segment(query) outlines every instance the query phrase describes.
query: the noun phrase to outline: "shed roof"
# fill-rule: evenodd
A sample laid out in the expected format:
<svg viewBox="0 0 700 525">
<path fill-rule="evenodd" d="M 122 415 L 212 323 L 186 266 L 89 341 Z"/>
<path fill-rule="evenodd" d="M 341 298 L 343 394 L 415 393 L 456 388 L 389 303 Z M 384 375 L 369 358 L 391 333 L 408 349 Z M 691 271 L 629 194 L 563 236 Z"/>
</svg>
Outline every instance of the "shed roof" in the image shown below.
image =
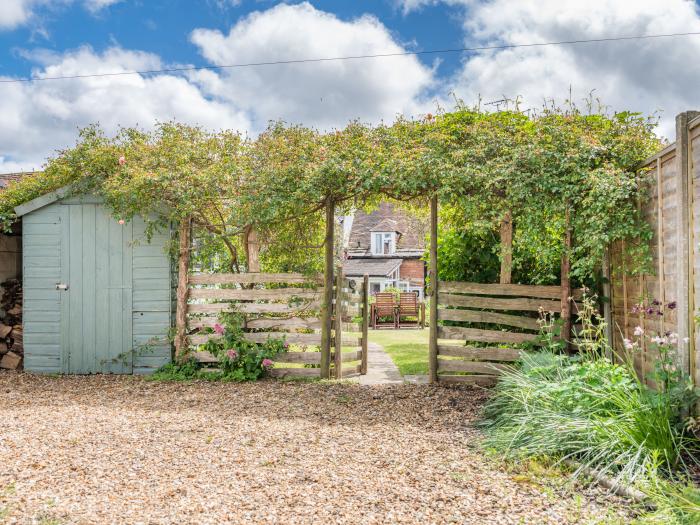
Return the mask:
<svg viewBox="0 0 700 525">
<path fill-rule="evenodd" d="M 71 188 L 70 186 L 65 186 L 59 189 L 41 196 L 15 207 L 15 212 L 18 217 L 22 216 L 53 203 L 69 195 Z"/>
</svg>

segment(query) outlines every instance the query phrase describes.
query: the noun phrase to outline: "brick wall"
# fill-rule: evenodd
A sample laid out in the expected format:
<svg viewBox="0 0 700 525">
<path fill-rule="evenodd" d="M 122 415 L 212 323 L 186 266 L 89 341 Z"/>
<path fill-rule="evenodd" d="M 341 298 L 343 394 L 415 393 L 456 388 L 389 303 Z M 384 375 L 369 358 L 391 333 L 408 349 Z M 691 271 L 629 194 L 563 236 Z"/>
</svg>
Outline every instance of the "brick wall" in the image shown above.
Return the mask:
<svg viewBox="0 0 700 525">
<path fill-rule="evenodd" d="M 425 262 L 418 259 L 411 259 L 403 261 L 400 267 L 400 278 L 403 280 L 408 280 L 415 285 L 423 286 L 425 278 Z"/>
</svg>

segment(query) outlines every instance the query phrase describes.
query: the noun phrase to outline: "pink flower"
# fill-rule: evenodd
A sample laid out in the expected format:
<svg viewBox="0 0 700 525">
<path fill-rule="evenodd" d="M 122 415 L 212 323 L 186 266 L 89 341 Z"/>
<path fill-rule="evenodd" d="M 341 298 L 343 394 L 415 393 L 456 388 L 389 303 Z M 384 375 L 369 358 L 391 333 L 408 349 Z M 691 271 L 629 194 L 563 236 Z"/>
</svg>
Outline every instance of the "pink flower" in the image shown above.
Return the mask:
<svg viewBox="0 0 700 525">
<path fill-rule="evenodd" d="M 231 360 L 235 360 L 238 356 L 237 352 L 233 349 L 229 349 L 227 352 L 227 357 Z"/>
<path fill-rule="evenodd" d="M 274 363 L 271 359 L 267 358 L 265 358 L 262 362 L 262 366 L 266 369 L 272 367 Z"/>
<path fill-rule="evenodd" d="M 118 164 L 121 166 L 123 166 L 126 162 L 125 156 L 120 156 L 118 160 Z"/>
<path fill-rule="evenodd" d="M 214 330 L 217 334 L 222 335 L 224 334 L 224 327 L 218 323 L 215 323 L 213 327 Z"/>
<path fill-rule="evenodd" d="M 119 219 L 118 222 L 118 224 L 123 225 L 125 224 L 125 220 L 123 219 Z"/>
<path fill-rule="evenodd" d="M 283 346 L 286 350 L 289 347 L 289 343 L 285 341 L 283 344 Z"/>
<path fill-rule="evenodd" d="M 634 335 L 638 337 L 643 335 L 644 333 L 644 331 L 642 327 L 641 326 L 637 326 L 634 330 Z"/>
</svg>

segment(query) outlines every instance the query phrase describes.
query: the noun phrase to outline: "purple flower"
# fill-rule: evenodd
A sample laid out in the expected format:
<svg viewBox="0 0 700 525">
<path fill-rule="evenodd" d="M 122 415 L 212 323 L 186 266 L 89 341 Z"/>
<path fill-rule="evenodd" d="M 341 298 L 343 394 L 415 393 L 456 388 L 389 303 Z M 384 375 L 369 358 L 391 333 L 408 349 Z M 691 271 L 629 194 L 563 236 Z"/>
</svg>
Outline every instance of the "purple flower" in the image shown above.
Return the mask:
<svg viewBox="0 0 700 525">
<path fill-rule="evenodd" d="M 265 358 L 264 360 L 263 358 L 262 364 L 263 368 L 267 369 L 272 367 L 274 363 L 271 359 L 267 358 Z"/>
<path fill-rule="evenodd" d="M 652 301 L 652 305 L 656 306 L 660 306 L 662 303 L 657 299 L 655 299 Z"/>
<path fill-rule="evenodd" d="M 226 354 L 227 356 L 230 360 L 234 360 L 238 357 L 238 353 L 233 349 L 229 349 Z"/>
<path fill-rule="evenodd" d="M 224 334 L 224 328 L 221 324 L 217 323 L 215 323 L 213 327 L 214 330 L 217 334 L 222 335 Z"/>
<path fill-rule="evenodd" d="M 286 350 L 289 347 L 289 343 L 285 341 L 283 344 L 283 346 Z"/>
<path fill-rule="evenodd" d="M 672 301 L 667 304 L 667 308 L 671 310 L 675 309 L 677 306 L 677 305 L 676 301 Z"/>
<path fill-rule="evenodd" d="M 655 309 L 651 307 L 650 307 L 646 309 L 646 313 L 649 315 L 653 315 L 655 313 Z"/>
</svg>

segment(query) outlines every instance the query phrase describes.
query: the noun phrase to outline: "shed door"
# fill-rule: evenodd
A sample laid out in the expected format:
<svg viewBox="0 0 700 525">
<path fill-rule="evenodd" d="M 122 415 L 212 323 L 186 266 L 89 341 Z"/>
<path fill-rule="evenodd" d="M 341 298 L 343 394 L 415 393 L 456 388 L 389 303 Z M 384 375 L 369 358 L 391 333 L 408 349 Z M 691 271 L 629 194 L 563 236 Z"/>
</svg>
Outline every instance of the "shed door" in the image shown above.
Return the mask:
<svg viewBox="0 0 700 525">
<path fill-rule="evenodd" d="M 132 224 L 120 225 L 101 204 L 62 204 L 63 216 L 62 276 L 63 282 L 68 288 L 62 292 L 62 322 L 61 326 L 64 361 L 68 373 L 131 373 L 133 361 L 132 346 L 132 259 L 131 254 Z"/>
</svg>

